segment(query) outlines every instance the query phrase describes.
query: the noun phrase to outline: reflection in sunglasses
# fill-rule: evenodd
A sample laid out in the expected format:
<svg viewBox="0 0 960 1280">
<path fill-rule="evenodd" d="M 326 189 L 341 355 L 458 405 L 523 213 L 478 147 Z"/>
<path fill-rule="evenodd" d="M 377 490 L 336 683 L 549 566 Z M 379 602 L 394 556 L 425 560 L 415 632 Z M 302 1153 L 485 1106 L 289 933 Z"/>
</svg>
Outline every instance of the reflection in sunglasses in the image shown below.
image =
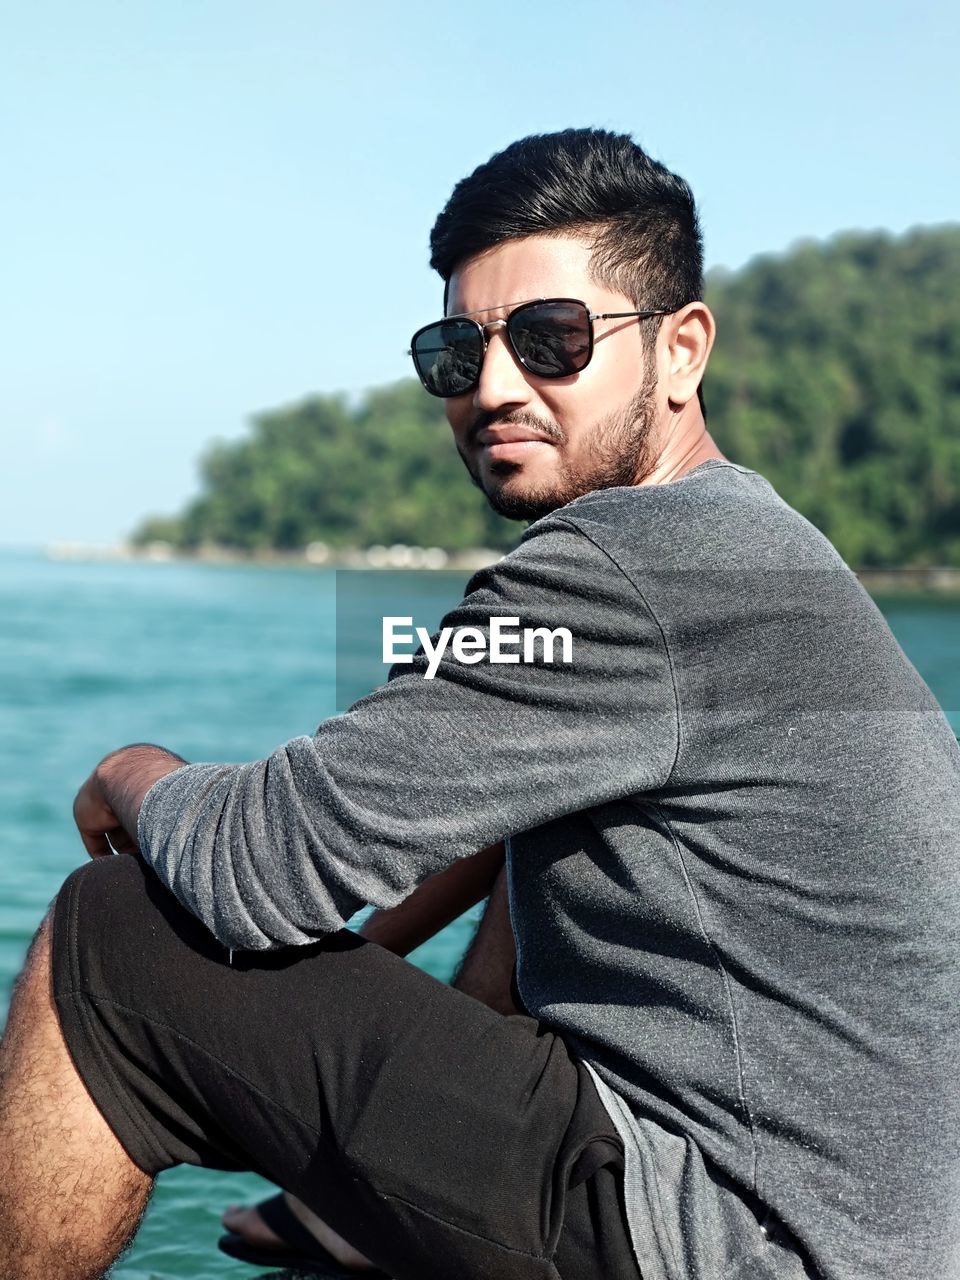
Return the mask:
<svg viewBox="0 0 960 1280">
<path fill-rule="evenodd" d="M 411 343 L 411 351 L 419 377 L 427 391 L 434 395 L 448 397 L 465 394 L 477 385 L 487 347 L 489 330 L 504 325 L 509 346 L 523 368 L 537 377 L 554 378 L 569 376 L 586 368 L 593 356 L 593 320 L 661 315 L 668 313 L 665 309 L 593 314 L 582 301 L 573 299 L 542 299 L 517 305 L 505 318 L 481 324 L 469 316 L 483 312 L 461 314 L 418 330 Z M 487 312 L 500 309 L 492 306 Z"/>
</svg>

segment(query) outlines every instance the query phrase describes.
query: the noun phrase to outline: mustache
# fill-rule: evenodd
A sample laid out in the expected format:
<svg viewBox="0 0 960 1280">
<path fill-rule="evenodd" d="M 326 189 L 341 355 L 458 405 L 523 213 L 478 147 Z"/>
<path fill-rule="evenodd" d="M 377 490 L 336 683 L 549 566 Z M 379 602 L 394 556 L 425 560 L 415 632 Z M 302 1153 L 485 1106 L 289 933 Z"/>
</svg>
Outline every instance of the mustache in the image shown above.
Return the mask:
<svg viewBox="0 0 960 1280">
<path fill-rule="evenodd" d="M 472 446 L 476 444 L 480 432 L 495 425 L 510 425 L 528 429 L 539 433 L 558 444 L 566 444 L 566 435 L 558 425 L 548 420 L 539 418 L 534 415 L 522 412 L 506 413 L 479 411 L 470 424 L 467 433 L 467 443 Z"/>
</svg>

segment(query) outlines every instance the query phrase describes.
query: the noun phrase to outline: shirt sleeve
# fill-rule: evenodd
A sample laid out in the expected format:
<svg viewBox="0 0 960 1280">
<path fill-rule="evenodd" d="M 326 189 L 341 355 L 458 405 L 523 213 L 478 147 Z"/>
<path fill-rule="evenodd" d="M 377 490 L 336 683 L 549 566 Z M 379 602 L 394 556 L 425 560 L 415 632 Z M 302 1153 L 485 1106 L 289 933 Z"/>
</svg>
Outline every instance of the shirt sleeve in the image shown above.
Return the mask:
<svg viewBox="0 0 960 1280">
<path fill-rule="evenodd" d="M 572 637 L 572 661 L 545 661 L 539 645 L 534 663 L 459 662 L 448 646 L 433 679 L 426 679 L 427 657 L 392 668 L 387 683 L 307 736 L 295 738 L 261 761 L 240 765 L 201 764 L 184 767 L 157 782 L 144 799 L 139 822 L 140 850 L 162 880 L 223 944 L 239 950 L 309 943 L 341 926 L 361 905 L 394 906 L 427 877 L 498 839 L 620 797 L 654 789 L 668 778 L 678 749 L 677 705 L 665 641 L 640 592 L 599 546 L 566 520 L 550 515 L 530 528 L 516 551 L 472 579 L 464 599 L 443 621 L 442 627 L 475 627 L 489 636 L 491 616 L 518 618 L 519 628 L 568 629 Z"/>
</svg>

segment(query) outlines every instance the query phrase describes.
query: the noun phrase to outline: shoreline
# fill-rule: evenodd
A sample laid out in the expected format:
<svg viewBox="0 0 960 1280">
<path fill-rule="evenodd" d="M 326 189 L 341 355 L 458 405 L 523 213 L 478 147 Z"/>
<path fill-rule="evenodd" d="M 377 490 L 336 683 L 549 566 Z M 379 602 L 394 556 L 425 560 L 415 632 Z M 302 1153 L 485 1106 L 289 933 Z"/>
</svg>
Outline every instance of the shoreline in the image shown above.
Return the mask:
<svg viewBox="0 0 960 1280">
<path fill-rule="evenodd" d="M 169 563 L 317 569 L 342 569 L 477 570 L 497 562 L 506 552 L 483 547 L 449 551 L 436 546 L 426 547 L 398 543 L 390 546 L 352 547 L 333 547 L 318 542 L 296 551 L 269 549 L 250 551 L 214 544 L 204 544 L 191 551 L 180 550 L 165 542 L 152 542 L 141 545 L 123 542 L 109 545 L 95 545 L 58 541 L 41 548 L 44 558 L 55 561 Z"/>
<path fill-rule="evenodd" d="M 167 563 L 318 569 L 387 569 L 475 571 L 495 563 L 506 553 L 489 548 L 478 547 L 449 552 L 439 547 L 423 547 L 408 545 L 333 548 L 319 542 L 298 551 L 267 549 L 250 552 L 235 548 L 208 544 L 191 551 L 178 550 L 168 543 L 153 542 L 142 545 L 124 543 L 102 546 L 74 543 L 54 543 L 40 549 L 45 558 L 57 561 Z M 854 570 L 859 581 L 871 594 L 894 595 L 960 596 L 960 568 L 945 566 L 867 568 Z"/>
</svg>

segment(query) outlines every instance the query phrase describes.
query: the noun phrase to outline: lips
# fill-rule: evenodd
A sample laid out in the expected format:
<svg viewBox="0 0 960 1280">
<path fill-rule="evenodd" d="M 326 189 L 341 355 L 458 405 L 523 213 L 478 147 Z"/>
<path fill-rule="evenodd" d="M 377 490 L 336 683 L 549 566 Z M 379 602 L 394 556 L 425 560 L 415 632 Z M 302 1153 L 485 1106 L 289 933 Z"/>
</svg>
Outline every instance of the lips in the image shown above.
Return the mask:
<svg viewBox="0 0 960 1280">
<path fill-rule="evenodd" d="M 505 425 L 498 428 L 486 428 L 480 431 L 477 437 L 478 443 L 488 446 L 522 443 L 552 443 L 546 435 L 525 427 Z"/>
</svg>

